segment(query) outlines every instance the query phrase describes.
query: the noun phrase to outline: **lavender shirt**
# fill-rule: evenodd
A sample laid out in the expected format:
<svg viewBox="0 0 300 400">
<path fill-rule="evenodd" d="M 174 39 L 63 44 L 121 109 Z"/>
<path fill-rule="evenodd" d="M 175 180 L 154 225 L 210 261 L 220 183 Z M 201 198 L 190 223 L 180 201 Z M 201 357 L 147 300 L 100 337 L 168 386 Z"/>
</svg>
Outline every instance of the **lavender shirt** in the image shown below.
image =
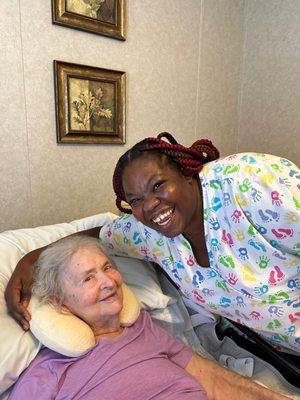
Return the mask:
<svg viewBox="0 0 300 400">
<path fill-rule="evenodd" d="M 76 399 L 93 400 L 97 399 L 106 400 L 118 399 L 127 400 L 167 399 L 178 400 L 203 400 L 207 399 L 205 391 L 184 369 L 190 360 L 192 353 L 184 344 L 174 339 L 154 323 L 146 312 L 142 312 L 137 322 L 126 330 L 122 335 L 112 339 L 102 338 L 91 352 L 84 356 L 75 358 L 69 358 L 45 348 L 38 355 L 19 379 L 14 388 L 9 399 L 31 400 L 35 398 L 45 399 Z"/>
</svg>

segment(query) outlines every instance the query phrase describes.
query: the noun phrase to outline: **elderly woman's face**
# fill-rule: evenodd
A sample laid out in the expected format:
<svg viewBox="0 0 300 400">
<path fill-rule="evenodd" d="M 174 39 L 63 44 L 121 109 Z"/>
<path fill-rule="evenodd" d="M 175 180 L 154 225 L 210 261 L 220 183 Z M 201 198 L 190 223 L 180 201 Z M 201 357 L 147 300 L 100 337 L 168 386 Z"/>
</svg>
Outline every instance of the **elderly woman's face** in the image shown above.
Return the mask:
<svg viewBox="0 0 300 400">
<path fill-rule="evenodd" d="M 127 202 L 131 205 L 133 215 L 145 225 L 159 232 L 168 237 L 174 237 L 180 234 L 188 232 L 194 222 L 199 220 L 200 211 L 199 194 L 199 187 L 196 179 L 191 177 L 184 176 L 178 169 L 170 165 L 166 158 L 162 159 L 156 156 L 150 154 L 146 154 L 134 160 L 124 169 L 122 182 L 125 195 Z"/>
<path fill-rule="evenodd" d="M 121 286 L 123 282 L 122 278 L 109 259 L 100 250 L 95 247 L 80 247 L 72 257 L 68 266 L 62 275 L 62 287 L 64 295 L 63 304 L 74 314 L 80 317 L 91 326 L 98 325 L 110 320 L 112 316 L 117 317 L 122 309 L 123 301 L 123 294 Z"/>
</svg>

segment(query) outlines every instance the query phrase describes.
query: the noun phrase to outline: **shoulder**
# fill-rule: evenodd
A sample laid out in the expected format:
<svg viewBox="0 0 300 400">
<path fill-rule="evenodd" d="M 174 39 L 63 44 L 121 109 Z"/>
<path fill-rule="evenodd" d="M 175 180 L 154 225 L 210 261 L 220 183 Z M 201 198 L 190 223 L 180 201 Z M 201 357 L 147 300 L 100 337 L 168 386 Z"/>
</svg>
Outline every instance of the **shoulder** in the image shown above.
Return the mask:
<svg viewBox="0 0 300 400">
<path fill-rule="evenodd" d="M 137 320 L 133 325 L 136 329 L 146 329 L 152 331 L 160 330 L 163 328 L 161 328 L 152 320 L 151 316 L 148 311 L 144 310 L 142 310 Z"/>
<path fill-rule="evenodd" d="M 11 397 L 15 399 L 28 399 L 37 398 L 38 394 L 40 394 L 40 382 L 43 382 L 43 390 L 44 398 L 53 398 L 57 390 L 57 384 L 61 373 L 55 368 L 68 362 L 69 362 L 70 358 L 61 355 L 47 348 L 43 348 L 38 354 L 19 378 L 14 387 Z"/>
<path fill-rule="evenodd" d="M 241 153 L 229 155 L 218 159 L 212 162 L 205 164 L 199 175 L 201 179 L 236 178 L 234 177 L 247 175 L 252 177 L 254 176 L 268 174 L 276 175 L 280 174 L 285 175 L 289 173 L 291 169 L 298 169 L 295 164 L 285 158 L 269 154 L 249 152 L 247 153 Z"/>
<path fill-rule="evenodd" d="M 143 310 L 142 309 L 138 318 L 134 324 L 132 325 L 135 326 L 143 326 L 148 325 L 152 323 L 152 320 L 150 315 L 147 311 Z"/>
</svg>

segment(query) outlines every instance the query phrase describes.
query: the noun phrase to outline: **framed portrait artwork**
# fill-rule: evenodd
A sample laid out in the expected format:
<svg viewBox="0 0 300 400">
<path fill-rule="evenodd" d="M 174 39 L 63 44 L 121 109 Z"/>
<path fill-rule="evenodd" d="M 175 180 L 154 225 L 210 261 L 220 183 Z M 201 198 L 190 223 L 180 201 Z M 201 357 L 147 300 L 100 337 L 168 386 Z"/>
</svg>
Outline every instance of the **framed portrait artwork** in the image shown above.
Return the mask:
<svg viewBox="0 0 300 400">
<path fill-rule="evenodd" d="M 121 144 L 125 143 L 125 72 L 106 69 L 54 60 L 55 98 L 56 113 L 57 139 L 57 143 L 90 144 Z"/>
<path fill-rule="evenodd" d="M 70 27 L 121 40 L 126 40 L 125 35 L 125 0 L 52 0 L 52 23 Z"/>
</svg>

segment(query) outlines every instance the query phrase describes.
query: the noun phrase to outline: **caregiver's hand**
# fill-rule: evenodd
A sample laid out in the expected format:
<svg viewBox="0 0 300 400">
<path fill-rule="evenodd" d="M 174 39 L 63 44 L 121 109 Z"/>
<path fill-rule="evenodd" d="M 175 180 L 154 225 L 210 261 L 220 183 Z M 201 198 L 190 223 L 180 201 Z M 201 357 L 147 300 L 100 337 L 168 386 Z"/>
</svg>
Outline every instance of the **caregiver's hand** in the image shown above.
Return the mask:
<svg viewBox="0 0 300 400">
<path fill-rule="evenodd" d="M 33 266 L 43 249 L 42 247 L 25 255 L 18 263 L 9 281 L 5 291 L 5 297 L 8 309 L 11 315 L 20 323 L 24 330 L 29 330 L 29 322 L 31 318 L 30 314 L 27 308 L 31 297 L 31 287 L 33 279 Z"/>
</svg>

